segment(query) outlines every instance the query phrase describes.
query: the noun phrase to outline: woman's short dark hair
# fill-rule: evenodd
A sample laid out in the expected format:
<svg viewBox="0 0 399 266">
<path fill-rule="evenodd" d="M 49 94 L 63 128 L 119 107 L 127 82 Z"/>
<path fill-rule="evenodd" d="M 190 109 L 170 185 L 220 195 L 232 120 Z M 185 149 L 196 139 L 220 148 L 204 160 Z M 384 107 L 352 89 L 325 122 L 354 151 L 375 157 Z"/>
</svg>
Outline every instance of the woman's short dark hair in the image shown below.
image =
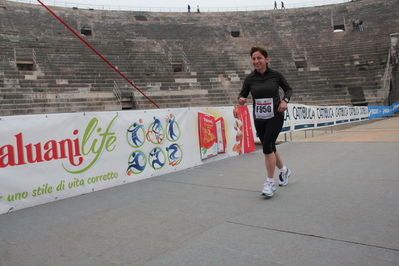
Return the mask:
<svg viewBox="0 0 399 266">
<path fill-rule="evenodd" d="M 253 54 L 253 53 L 258 51 L 266 58 L 268 57 L 268 53 L 266 49 L 267 48 L 265 48 L 261 46 L 256 46 L 252 47 L 250 52 L 251 58 Z"/>
</svg>

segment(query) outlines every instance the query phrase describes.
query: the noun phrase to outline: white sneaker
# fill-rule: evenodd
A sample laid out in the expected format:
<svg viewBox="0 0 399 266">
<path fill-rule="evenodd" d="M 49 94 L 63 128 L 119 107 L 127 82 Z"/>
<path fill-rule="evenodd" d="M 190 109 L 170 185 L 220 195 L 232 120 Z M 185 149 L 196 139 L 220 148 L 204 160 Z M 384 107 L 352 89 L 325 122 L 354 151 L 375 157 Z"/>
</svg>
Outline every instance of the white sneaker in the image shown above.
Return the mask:
<svg viewBox="0 0 399 266">
<path fill-rule="evenodd" d="M 266 181 L 266 184 L 265 182 L 264 187 L 262 191 L 262 195 L 270 197 L 274 195 L 275 190 L 275 186 L 274 182 Z"/>
<path fill-rule="evenodd" d="M 279 178 L 279 186 L 286 186 L 288 183 L 288 179 L 289 179 L 291 175 L 291 171 L 288 167 L 287 170 L 284 174 L 280 173 Z"/>
</svg>

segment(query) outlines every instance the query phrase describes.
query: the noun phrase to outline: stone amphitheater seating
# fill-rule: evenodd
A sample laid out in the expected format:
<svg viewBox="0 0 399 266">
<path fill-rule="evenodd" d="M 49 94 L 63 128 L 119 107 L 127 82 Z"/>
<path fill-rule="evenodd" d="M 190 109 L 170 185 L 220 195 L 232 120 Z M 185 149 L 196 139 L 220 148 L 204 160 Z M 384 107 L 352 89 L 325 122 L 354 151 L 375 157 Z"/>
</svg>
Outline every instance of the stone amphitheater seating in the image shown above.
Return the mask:
<svg viewBox="0 0 399 266">
<path fill-rule="evenodd" d="M 346 3 L 316 7 L 279 10 L 208 13 L 166 13 L 88 10 L 54 7 L 49 8 L 160 107 L 165 108 L 200 106 L 220 106 L 235 105 L 238 93 L 245 77 L 252 69 L 249 54 L 250 47 L 254 45 L 265 45 L 269 52 L 270 66 L 283 72 L 294 89 L 293 102 L 311 105 L 387 105 L 387 95 L 383 80 L 391 44 L 390 34 L 399 32 L 398 8 L 399 0 L 360 0 Z M 42 6 L 3 0 L 0 5 L 0 115 L 8 115 L 157 108 L 143 96 Z M 364 31 L 352 31 L 352 19 L 359 17 L 364 20 Z M 395 91 L 399 85 L 393 83 L 391 98 L 398 101 Z M 120 100 L 113 91 L 115 87 L 122 93 Z M 334 32 L 334 28 L 344 28 L 342 32 Z"/>
</svg>

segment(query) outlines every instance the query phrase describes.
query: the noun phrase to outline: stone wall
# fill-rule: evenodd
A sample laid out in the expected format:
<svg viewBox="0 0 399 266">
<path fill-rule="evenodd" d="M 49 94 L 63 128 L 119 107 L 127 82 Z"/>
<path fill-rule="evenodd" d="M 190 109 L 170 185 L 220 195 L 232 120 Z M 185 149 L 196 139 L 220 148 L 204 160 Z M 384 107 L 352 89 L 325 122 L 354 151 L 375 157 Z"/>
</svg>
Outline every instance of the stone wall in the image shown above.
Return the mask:
<svg viewBox="0 0 399 266">
<path fill-rule="evenodd" d="M 399 100 L 396 95 L 398 87 L 395 75 L 386 75 L 389 50 L 391 46 L 390 34 L 399 32 L 399 0 L 360 0 L 347 3 L 317 7 L 266 11 L 206 13 L 166 13 L 88 10 L 54 7 L 49 8 L 161 108 L 196 106 L 218 106 L 235 105 L 238 93 L 245 77 L 252 69 L 249 51 L 252 45 L 264 45 L 269 51 L 270 67 L 281 70 L 294 89 L 293 102 L 314 105 L 386 105 Z M 0 115 L 135 109 L 157 108 L 138 92 L 42 6 L 1 0 L 0 5 Z M 364 31 L 352 31 L 352 21 L 356 17 L 364 20 Z M 113 94 L 115 86 L 123 93 L 120 99 Z M 383 82 L 391 76 L 392 83 Z"/>
</svg>

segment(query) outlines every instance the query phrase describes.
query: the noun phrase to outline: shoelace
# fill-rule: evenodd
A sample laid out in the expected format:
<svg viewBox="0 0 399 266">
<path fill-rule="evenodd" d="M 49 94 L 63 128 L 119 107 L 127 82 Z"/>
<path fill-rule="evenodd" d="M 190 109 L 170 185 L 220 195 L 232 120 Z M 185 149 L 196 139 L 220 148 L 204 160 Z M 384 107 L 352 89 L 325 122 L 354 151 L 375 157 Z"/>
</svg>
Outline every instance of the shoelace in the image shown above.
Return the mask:
<svg viewBox="0 0 399 266">
<path fill-rule="evenodd" d="M 266 181 L 266 183 L 264 183 L 264 186 L 267 186 L 271 188 L 274 183 L 269 181 Z"/>
</svg>

